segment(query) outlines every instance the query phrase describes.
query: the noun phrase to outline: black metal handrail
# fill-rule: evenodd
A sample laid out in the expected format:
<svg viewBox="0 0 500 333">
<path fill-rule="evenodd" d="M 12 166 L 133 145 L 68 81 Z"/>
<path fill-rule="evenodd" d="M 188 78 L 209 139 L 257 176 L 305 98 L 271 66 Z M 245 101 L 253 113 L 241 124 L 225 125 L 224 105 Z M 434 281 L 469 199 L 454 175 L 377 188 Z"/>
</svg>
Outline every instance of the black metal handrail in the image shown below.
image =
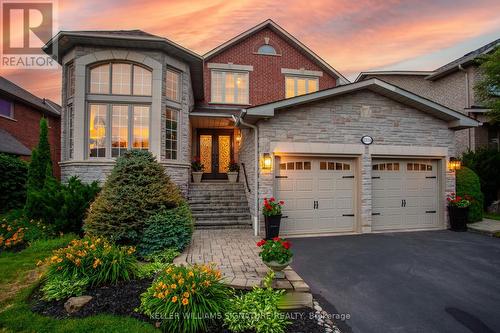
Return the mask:
<svg viewBox="0 0 500 333">
<path fill-rule="evenodd" d="M 245 182 L 246 187 L 249 193 L 251 193 L 251 190 L 248 183 L 247 175 L 245 165 L 245 163 L 241 163 L 243 171 Z"/>
</svg>

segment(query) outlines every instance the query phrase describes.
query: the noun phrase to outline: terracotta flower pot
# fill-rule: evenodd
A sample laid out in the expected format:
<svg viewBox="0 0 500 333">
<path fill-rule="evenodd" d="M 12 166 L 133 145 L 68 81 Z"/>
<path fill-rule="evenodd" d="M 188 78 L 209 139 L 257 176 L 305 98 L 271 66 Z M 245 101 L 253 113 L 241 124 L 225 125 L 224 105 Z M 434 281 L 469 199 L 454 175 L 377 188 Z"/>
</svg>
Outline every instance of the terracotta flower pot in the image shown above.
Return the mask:
<svg viewBox="0 0 500 333">
<path fill-rule="evenodd" d="M 202 178 L 203 172 L 198 172 L 192 171 L 193 181 L 195 183 L 200 183 Z"/>
<path fill-rule="evenodd" d="M 275 274 L 275 278 L 281 279 L 285 278 L 285 274 L 283 271 L 293 260 L 293 258 L 291 258 L 288 262 L 281 264 L 275 261 L 268 262 L 264 261 L 263 261 L 265 265 L 269 267 Z"/>
<path fill-rule="evenodd" d="M 265 229 L 266 235 L 265 240 L 269 240 L 275 237 L 279 237 L 279 232 L 281 219 L 282 215 L 278 215 L 270 216 L 265 216 Z"/>
<path fill-rule="evenodd" d="M 239 172 L 227 172 L 227 174 L 229 182 L 234 183 L 237 181 L 238 173 Z"/>
</svg>

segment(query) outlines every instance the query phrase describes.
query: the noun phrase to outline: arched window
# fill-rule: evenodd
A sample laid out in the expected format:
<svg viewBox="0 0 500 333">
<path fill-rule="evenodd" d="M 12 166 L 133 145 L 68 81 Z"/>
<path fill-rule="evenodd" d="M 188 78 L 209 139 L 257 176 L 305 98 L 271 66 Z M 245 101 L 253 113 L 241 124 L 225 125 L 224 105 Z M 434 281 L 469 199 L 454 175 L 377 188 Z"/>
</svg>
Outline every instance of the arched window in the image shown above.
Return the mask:
<svg viewBox="0 0 500 333">
<path fill-rule="evenodd" d="M 89 86 L 91 95 L 92 94 L 134 95 L 143 96 L 151 96 L 152 76 L 151 70 L 140 66 L 129 63 L 120 63 L 114 62 L 112 63 L 106 63 L 95 66 L 90 69 L 90 84 Z"/>
<path fill-rule="evenodd" d="M 276 55 L 277 53 L 274 47 L 270 45 L 266 44 L 260 46 L 257 53 L 259 54 L 272 55 Z"/>
</svg>

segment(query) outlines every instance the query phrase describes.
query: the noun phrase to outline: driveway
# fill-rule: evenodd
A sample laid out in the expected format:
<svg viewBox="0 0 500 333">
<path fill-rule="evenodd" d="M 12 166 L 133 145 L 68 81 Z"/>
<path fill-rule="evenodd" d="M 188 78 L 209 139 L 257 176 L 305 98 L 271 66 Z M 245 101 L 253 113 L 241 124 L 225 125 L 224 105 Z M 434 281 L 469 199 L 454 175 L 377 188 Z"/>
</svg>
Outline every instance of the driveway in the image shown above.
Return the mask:
<svg viewBox="0 0 500 333">
<path fill-rule="evenodd" d="M 457 233 L 449 231 L 433 231 L 429 232 L 416 232 L 292 239 L 295 256 L 292 266 L 310 286 L 313 292 L 326 299 L 331 305 L 327 310 L 331 313 L 348 314 L 352 317 L 339 327 L 345 331 L 367 332 L 500 332 L 500 239 L 471 233 Z"/>
</svg>

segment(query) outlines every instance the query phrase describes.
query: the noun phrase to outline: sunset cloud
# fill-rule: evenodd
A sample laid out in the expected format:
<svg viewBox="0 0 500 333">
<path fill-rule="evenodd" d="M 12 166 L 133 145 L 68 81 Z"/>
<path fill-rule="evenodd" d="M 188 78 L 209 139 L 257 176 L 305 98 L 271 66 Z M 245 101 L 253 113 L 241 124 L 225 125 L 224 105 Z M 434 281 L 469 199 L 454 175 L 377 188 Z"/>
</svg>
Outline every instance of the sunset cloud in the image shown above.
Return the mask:
<svg viewBox="0 0 500 333">
<path fill-rule="evenodd" d="M 453 59 L 434 56 L 437 50 L 451 48 L 457 45 L 463 46 L 454 57 L 470 51 L 467 47 L 471 41 L 485 35 L 495 35 L 500 38 L 500 2 L 489 0 L 470 1 L 454 0 L 424 1 L 330 0 L 308 1 L 290 0 L 286 2 L 255 0 L 231 1 L 222 0 L 210 1 L 183 0 L 173 1 L 156 0 L 142 1 L 121 0 L 101 1 L 93 0 L 81 1 L 59 0 L 59 27 L 64 30 L 139 29 L 168 38 L 200 54 L 204 53 L 249 28 L 270 17 L 313 50 L 338 70 L 351 78 L 361 71 L 380 68 L 390 68 L 400 63 L 411 62 L 416 67 L 407 69 L 434 69 Z M 1 74 L 40 96 L 60 101 L 60 71 L 0 71 Z M 418 58 L 430 68 L 418 68 Z"/>
</svg>

